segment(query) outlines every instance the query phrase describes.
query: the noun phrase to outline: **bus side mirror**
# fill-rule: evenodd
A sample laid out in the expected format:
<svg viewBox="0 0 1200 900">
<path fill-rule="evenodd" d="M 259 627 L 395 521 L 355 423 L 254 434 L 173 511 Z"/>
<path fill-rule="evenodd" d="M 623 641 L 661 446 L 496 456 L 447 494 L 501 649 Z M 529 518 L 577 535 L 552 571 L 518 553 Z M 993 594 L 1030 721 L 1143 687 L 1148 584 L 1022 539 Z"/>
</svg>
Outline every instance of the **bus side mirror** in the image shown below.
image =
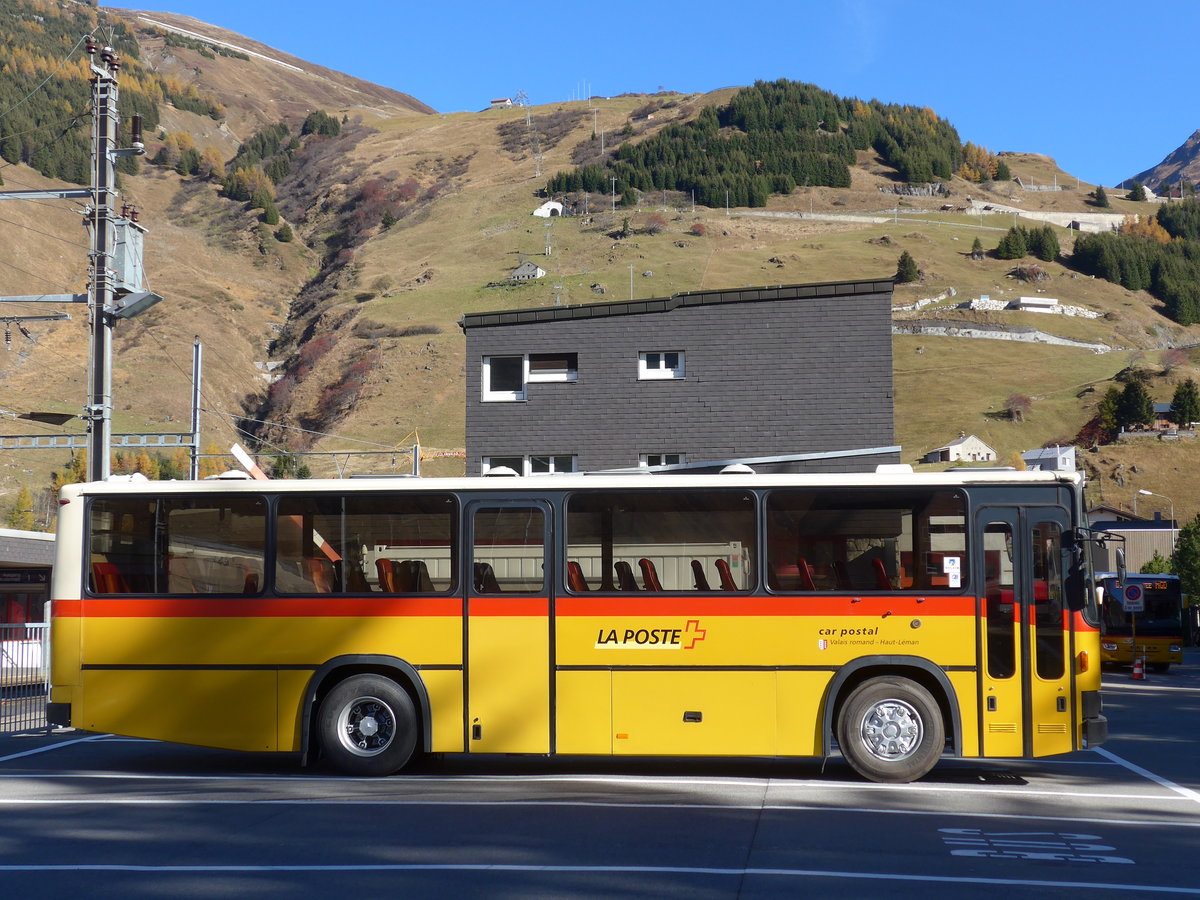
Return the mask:
<svg viewBox="0 0 1200 900">
<path fill-rule="evenodd" d="M 1127 576 L 1127 572 L 1124 548 L 1117 548 L 1115 552 L 1117 569 L 1116 576 L 1116 589 L 1123 592 Z"/>
</svg>

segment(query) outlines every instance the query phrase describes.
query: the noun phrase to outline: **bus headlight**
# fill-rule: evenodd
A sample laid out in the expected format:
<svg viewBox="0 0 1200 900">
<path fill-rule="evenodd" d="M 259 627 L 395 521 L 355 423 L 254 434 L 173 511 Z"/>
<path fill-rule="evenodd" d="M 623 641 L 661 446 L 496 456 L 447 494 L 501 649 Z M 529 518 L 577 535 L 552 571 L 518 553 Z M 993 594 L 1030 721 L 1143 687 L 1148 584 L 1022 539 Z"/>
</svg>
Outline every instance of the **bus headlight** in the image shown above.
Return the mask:
<svg viewBox="0 0 1200 900">
<path fill-rule="evenodd" d="M 1176 653 L 1181 652 L 1182 648 L 1180 644 L 1173 644 L 1169 646 L 1169 652 Z"/>
<path fill-rule="evenodd" d="M 1117 649 L 1117 644 L 1112 642 L 1102 642 L 1101 646 L 1103 650 L 1111 652 L 1115 652 Z"/>
</svg>

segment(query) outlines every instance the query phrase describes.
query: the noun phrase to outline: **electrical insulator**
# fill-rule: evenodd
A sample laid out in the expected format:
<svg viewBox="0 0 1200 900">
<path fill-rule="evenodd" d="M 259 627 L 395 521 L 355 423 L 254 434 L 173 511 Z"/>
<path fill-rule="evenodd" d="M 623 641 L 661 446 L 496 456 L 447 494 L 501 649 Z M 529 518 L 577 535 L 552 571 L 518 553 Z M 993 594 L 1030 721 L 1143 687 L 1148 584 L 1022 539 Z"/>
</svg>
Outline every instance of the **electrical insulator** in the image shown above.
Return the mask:
<svg viewBox="0 0 1200 900">
<path fill-rule="evenodd" d="M 24 325 L 19 322 L 18 321 L 17 326 L 22 335 L 29 340 L 33 341 L 33 336 Z"/>
<path fill-rule="evenodd" d="M 137 207 L 132 207 L 130 211 L 129 218 L 130 222 L 137 222 L 139 217 L 139 213 Z"/>
<path fill-rule="evenodd" d="M 5 323 L 5 338 L 6 350 L 11 351 L 11 323 L 7 320 Z"/>
<path fill-rule="evenodd" d="M 101 58 L 102 62 L 109 64 L 114 60 L 114 52 L 111 46 L 105 46 L 101 51 Z"/>
<path fill-rule="evenodd" d="M 85 39 L 85 51 L 90 55 L 95 55 L 97 48 L 97 44 L 93 36 L 89 35 Z"/>
<path fill-rule="evenodd" d="M 131 145 L 136 148 L 144 148 L 142 124 L 142 117 L 138 115 L 131 116 Z"/>
</svg>

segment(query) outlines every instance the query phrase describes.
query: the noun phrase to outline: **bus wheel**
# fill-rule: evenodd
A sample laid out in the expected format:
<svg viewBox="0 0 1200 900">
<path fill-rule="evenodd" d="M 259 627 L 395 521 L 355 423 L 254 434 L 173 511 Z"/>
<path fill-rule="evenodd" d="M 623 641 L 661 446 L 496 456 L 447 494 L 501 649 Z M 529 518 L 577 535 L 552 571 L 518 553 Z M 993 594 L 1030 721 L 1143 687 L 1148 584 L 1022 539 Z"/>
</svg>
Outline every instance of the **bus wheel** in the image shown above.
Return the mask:
<svg viewBox="0 0 1200 900">
<path fill-rule="evenodd" d="M 364 674 L 350 677 L 333 688 L 320 705 L 318 717 L 318 733 L 324 755 L 334 767 L 347 774 L 361 776 L 380 776 L 395 773 L 410 761 L 417 745 L 417 720 L 415 707 L 409 694 L 393 681 L 380 675 Z"/>
<path fill-rule="evenodd" d="M 896 783 L 913 781 L 931 770 L 943 752 L 945 740 L 944 724 L 938 704 L 927 690 L 915 682 L 902 678 L 875 678 L 860 684 L 843 703 L 838 722 L 838 742 L 842 753 L 853 768 L 862 776 L 876 782 Z"/>
<path fill-rule="evenodd" d="M 1169 669 L 1171 663 L 1165 662 L 1155 662 L 1150 664 L 1151 671 L 1158 673 L 1166 673 Z"/>
</svg>

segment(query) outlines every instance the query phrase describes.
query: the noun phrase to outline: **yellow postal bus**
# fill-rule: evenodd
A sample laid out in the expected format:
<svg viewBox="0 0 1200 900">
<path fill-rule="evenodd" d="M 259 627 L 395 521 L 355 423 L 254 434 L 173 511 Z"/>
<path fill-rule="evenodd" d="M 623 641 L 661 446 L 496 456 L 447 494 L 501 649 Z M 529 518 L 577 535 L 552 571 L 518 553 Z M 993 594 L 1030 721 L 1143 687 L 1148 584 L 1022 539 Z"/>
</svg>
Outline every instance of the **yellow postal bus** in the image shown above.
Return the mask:
<svg viewBox="0 0 1200 900">
<path fill-rule="evenodd" d="M 822 757 L 837 749 L 864 777 L 885 782 L 919 779 L 942 757 L 1044 756 L 1096 745 L 1107 736 L 1100 703 L 1099 631 L 1079 476 L 1059 473 L 980 471 L 915 476 L 906 466 L 859 475 L 643 475 L 79 484 L 63 488 L 52 593 L 53 635 L 51 721 L 90 730 L 240 750 L 298 752 L 352 774 L 383 775 L 398 771 L 418 753 L 463 753 Z"/>
</svg>

